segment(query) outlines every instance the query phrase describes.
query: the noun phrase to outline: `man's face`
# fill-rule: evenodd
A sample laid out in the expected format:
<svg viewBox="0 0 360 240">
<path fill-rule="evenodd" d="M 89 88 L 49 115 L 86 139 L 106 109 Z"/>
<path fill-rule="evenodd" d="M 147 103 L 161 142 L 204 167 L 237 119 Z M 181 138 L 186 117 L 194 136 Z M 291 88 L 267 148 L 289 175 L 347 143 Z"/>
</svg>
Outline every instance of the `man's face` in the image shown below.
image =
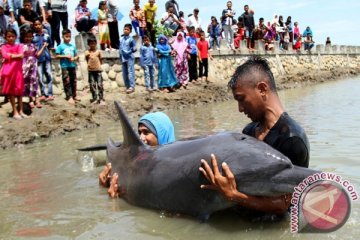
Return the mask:
<svg viewBox="0 0 360 240">
<path fill-rule="evenodd" d="M 30 12 L 32 9 L 32 4 L 30 3 L 24 3 L 24 5 L 23 6 L 26 11 Z"/>
<path fill-rule="evenodd" d="M 244 11 L 247 12 L 248 12 L 249 8 L 248 6 L 244 6 Z"/>
<path fill-rule="evenodd" d="M 230 9 L 232 7 L 232 3 L 231 2 L 227 2 L 227 7 Z"/>
<path fill-rule="evenodd" d="M 262 96 L 261 98 L 260 91 L 256 88 L 258 87 L 244 86 L 239 80 L 235 88 L 235 89 L 232 90 L 234 98 L 238 103 L 238 107 L 239 111 L 243 113 L 254 122 L 260 121 L 263 117 Z"/>
<path fill-rule="evenodd" d="M 168 9 L 168 13 L 173 13 L 173 9 L 174 11 L 173 7 L 169 7 Z"/>
<path fill-rule="evenodd" d="M 155 0 L 149 0 L 149 3 L 152 8 L 155 2 Z"/>
<path fill-rule="evenodd" d="M 194 16 L 198 16 L 199 11 L 195 10 L 194 12 Z"/>
</svg>

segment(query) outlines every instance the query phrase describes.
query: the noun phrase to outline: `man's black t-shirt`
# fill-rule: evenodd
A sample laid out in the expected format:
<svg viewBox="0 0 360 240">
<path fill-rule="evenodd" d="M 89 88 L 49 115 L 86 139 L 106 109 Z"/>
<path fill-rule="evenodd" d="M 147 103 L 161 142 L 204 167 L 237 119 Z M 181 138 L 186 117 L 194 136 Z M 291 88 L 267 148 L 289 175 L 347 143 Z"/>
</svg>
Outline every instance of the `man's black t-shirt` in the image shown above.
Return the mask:
<svg viewBox="0 0 360 240">
<path fill-rule="evenodd" d="M 29 12 L 28 12 L 23 8 L 19 10 L 19 23 L 20 21 L 20 16 L 23 16 L 27 22 L 28 21 L 29 21 L 33 23 L 38 17 L 38 16 L 36 12 L 32 10 Z"/>
<path fill-rule="evenodd" d="M 304 130 L 300 127 L 298 123 L 294 120 L 285 112 L 284 112 L 274 126 L 270 130 L 266 136 L 263 141 L 277 150 L 289 158 L 293 164 L 299 166 L 304 167 L 308 167 L 309 163 L 309 154 L 310 148 L 308 140 Z M 252 122 L 243 129 L 243 133 L 247 135 L 255 137 L 255 130 L 259 123 L 257 122 Z"/>
</svg>

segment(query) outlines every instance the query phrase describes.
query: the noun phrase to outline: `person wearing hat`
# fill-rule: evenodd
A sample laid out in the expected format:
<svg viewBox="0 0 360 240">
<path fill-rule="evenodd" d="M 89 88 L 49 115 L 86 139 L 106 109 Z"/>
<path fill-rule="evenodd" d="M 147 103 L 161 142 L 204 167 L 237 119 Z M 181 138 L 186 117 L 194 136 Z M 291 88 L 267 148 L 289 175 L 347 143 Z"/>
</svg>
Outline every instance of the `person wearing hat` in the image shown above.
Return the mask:
<svg viewBox="0 0 360 240">
<path fill-rule="evenodd" d="M 201 30 L 201 18 L 197 15 L 199 15 L 199 9 L 197 8 L 196 7 L 193 11 L 193 15 L 192 15 L 188 18 L 188 22 L 187 26 L 190 27 L 194 26 L 196 31 Z"/>
<path fill-rule="evenodd" d="M 87 6 L 87 0 L 80 0 L 78 5 L 75 10 L 75 19 L 76 25 L 75 25 L 78 32 L 87 32 L 91 30 L 96 24 L 96 20 L 92 19 L 91 18 L 91 12 L 90 10 Z"/>
<path fill-rule="evenodd" d="M 175 136 L 173 123 L 170 119 L 165 113 L 161 112 L 155 112 L 146 114 L 139 119 L 138 124 L 138 131 L 140 139 L 146 144 L 153 147 L 160 145 L 163 145 L 171 143 L 175 141 Z M 111 165 L 110 163 L 105 166 L 103 171 L 99 175 L 99 183 L 103 186 L 108 187 L 110 183 Z M 117 186 L 114 185 L 117 184 L 117 173 L 114 173 L 111 180 L 112 184 L 109 189 L 109 194 L 112 198 L 118 196 Z"/>
</svg>

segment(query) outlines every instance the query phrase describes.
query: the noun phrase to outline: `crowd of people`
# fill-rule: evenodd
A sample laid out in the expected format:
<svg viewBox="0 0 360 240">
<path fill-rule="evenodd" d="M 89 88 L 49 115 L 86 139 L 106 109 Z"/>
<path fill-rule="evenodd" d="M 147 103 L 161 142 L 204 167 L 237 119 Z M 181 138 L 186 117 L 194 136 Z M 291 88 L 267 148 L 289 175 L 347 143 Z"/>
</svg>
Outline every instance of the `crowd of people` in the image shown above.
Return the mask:
<svg viewBox="0 0 360 240">
<path fill-rule="evenodd" d="M 236 13 L 231 1 L 227 2 L 226 7 L 221 13 L 219 21 L 214 15 L 204 32 L 199 8 L 195 8 L 186 21 L 184 13 L 176 0 L 170 0 L 166 2 L 164 11 L 159 19 L 159 23 L 166 29 L 167 35 L 157 32 L 156 20 L 158 8 L 154 0 L 149 0 L 142 7 L 139 0 L 133 0 L 133 6 L 129 12 L 131 23 L 125 24 L 120 37 L 117 17 L 119 9 L 115 0 L 99 1 L 97 20 L 94 19 L 90 10 L 87 6 L 87 0 L 80 0 L 75 10 L 75 27 L 79 33 L 84 32 L 92 33 L 88 40 L 88 51 L 86 51 L 86 59 L 88 63 L 89 85 L 92 96 L 91 103 L 105 104 L 103 90 L 101 72 L 101 52 L 97 48 L 98 43 L 101 50 L 119 50 L 123 77 L 127 94 L 135 92 L 135 61 L 134 52 L 139 51 L 140 57 L 140 64 L 144 70 L 145 85 L 148 91 L 159 90 L 165 92 L 172 92 L 180 88 L 186 89 L 189 83 L 204 79 L 208 82 L 208 59 L 212 57 L 210 53 L 214 47 L 220 49 L 220 39 L 225 38 L 228 49 L 240 49 L 240 41 L 246 40 L 247 49 L 254 50 L 255 40 L 264 41 L 266 51 L 273 49 L 275 40 L 279 42 L 281 49 L 287 50 L 291 46 L 298 51 L 304 43 L 305 50 L 310 50 L 314 46 L 312 30 L 308 26 L 301 35 L 297 21 L 293 23 L 290 15 L 285 22 L 282 16 L 275 15 L 273 20 L 266 23 L 263 17 L 256 26 L 254 18 L 255 11 L 246 4 L 243 12 L 236 20 Z M 12 118 L 17 119 L 27 118 L 22 109 L 22 97 L 29 97 L 30 108 L 42 107 L 41 101 L 50 101 L 54 99 L 52 87 L 51 51 L 60 61 L 64 91 L 67 101 L 72 104 L 79 100 L 76 94 L 76 62 L 78 58 L 76 48 L 72 43 L 68 20 L 68 2 L 64 0 L 9 0 L 0 2 L 0 39 L 2 47 L 1 94 L 6 96 L 5 100 L 11 102 L 13 109 Z M 142 46 L 136 50 L 136 38 L 141 38 Z M 62 42 L 60 38 L 60 24 L 62 24 Z M 158 69 L 157 82 L 155 76 L 155 68 Z M 17 98 L 18 107 L 14 104 Z M 100 35 L 97 42 L 96 34 Z"/>
</svg>

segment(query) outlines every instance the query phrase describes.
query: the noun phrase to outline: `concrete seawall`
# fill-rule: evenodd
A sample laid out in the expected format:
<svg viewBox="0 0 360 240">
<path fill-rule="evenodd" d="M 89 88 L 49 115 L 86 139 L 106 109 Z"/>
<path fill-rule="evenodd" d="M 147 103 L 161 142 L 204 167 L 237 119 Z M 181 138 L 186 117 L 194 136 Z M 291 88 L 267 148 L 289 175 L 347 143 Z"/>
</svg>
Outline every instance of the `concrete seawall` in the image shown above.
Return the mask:
<svg viewBox="0 0 360 240">
<path fill-rule="evenodd" d="M 278 44 L 275 44 L 275 49 L 272 51 L 265 51 L 261 41 L 256 41 L 256 50 L 252 52 L 248 51 L 245 46 L 245 40 L 240 43 L 240 50 L 232 50 L 225 48 L 225 43 L 222 43 L 220 50 L 214 50 L 210 52 L 214 58 L 209 64 L 209 75 L 210 79 L 220 79 L 227 82 L 237 66 L 244 62 L 250 55 L 260 55 L 268 60 L 280 88 L 282 88 L 281 81 L 290 81 L 287 78 L 295 76 L 294 84 L 312 79 L 315 72 L 319 73 L 314 76 L 323 77 L 325 82 L 328 74 L 339 76 L 344 73 L 356 74 L 360 73 L 360 46 L 344 46 L 336 45 L 330 46 L 316 45 L 311 53 L 305 51 L 295 52 L 293 50 L 283 51 L 278 48 Z M 102 51 L 103 58 L 102 73 L 105 91 L 110 92 L 117 91 L 124 86 L 122 74 L 121 64 L 118 51 Z M 78 90 L 81 91 L 88 87 L 88 80 L 87 65 L 83 53 L 86 48 L 86 39 L 80 35 L 76 39 L 76 44 L 79 52 L 80 58 L 77 71 Z M 54 93 L 60 96 L 63 92 L 62 88 L 61 73 L 57 60 L 53 61 L 54 76 Z M 144 86 L 144 73 L 138 62 L 135 66 L 136 74 L 136 81 L 138 85 Z M 137 44 L 137 50 L 141 44 L 138 39 Z M 138 57 L 138 51 L 135 56 Z"/>
</svg>

